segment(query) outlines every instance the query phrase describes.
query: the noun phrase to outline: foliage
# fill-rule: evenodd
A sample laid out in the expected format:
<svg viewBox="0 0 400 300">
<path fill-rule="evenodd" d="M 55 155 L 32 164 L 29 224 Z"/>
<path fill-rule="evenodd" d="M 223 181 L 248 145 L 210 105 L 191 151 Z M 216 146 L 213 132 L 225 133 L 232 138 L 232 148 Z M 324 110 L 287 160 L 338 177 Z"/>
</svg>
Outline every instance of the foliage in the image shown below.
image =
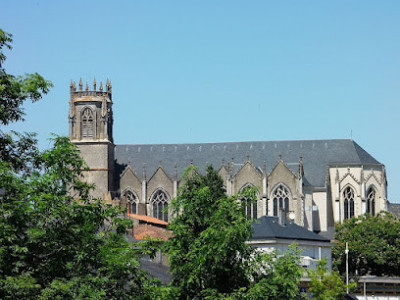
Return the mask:
<svg viewBox="0 0 400 300">
<path fill-rule="evenodd" d="M 243 195 L 226 197 L 222 180 L 212 168 L 208 166 L 206 175 L 199 175 L 193 167 L 187 171 L 184 178 L 185 183 L 178 196 L 170 205 L 176 217 L 170 225 L 175 235 L 163 245 L 170 257 L 173 281 L 171 286 L 162 286 L 158 282 L 147 277 L 139 267 L 137 251 L 125 240 L 124 235 L 129 222 L 120 217 L 122 209 L 104 204 L 100 199 L 91 199 L 88 194 L 92 187 L 81 181 L 83 171 L 86 167 L 79 155 L 78 149 L 65 137 L 54 136 L 51 150 L 41 152 L 37 149 L 35 134 L 0 133 L 0 299 L 81 299 L 85 298 L 136 299 L 190 299 L 194 298 L 249 299 L 292 299 L 296 293 L 298 280 L 301 274 L 298 250 L 292 249 L 281 256 L 274 252 L 261 254 L 245 243 L 251 236 L 251 220 L 246 219 L 242 198 L 250 199 L 255 197 L 255 189 L 246 189 Z M 52 84 L 36 73 L 18 77 L 7 74 L 2 66 L 7 56 L 0 50 L 0 121 L 2 125 L 23 120 L 23 103 L 29 99 L 35 102 L 48 92 Z M 0 29 L 0 49 L 11 48 L 12 36 Z M 158 245 L 158 241 L 147 241 L 149 254 Z M 71 190 L 79 196 L 79 201 L 71 197 Z"/>
<path fill-rule="evenodd" d="M 89 186 L 80 181 L 80 174 L 83 163 L 76 148 L 64 137 L 55 137 L 54 147 L 40 155 L 41 167 L 26 176 L 20 176 L 11 171 L 7 163 L 2 163 L 0 170 L 1 175 L 0 184 L 4 191 L 0 198 L 0 298 L 12 298 L 25 290 L 27 285 L 31 288 L 30 294 L 32 298 L 41 295 L 42 299 L 65 298 L 79 298 L 104 296 L 111 298 L 142 296 L 146 289 L 144 276 L 138 267 L 137 253 L 126 241 L 123 235 L 128 222 L 120 218 L 121 208 L 104 205 L 101 200 L 88 198 Z M 79 202 L 70 197 L 68 191 L 73 188 L 78 189 L 82 196 Z"/>
<path fill-rule="evenodd" d="M 120 218 L 121 208 L 105 205 L 101 200 L 89 198 L 90 186 L 81 181 L 83 171 L 86 167 L 80 156 L 77 148 L 65 137 L 54 137 L 52 149 L 42 152 L 37 149 L 34 134 L 5 134 L 1 131 L 0 138 L 0 295 L 0 299 L 58 299 L 107 298 L 118 299 L 141 298 L 146 299 L 148 289 L 156 289 L 157 285 L 153 280 L 147 280 L 138 266 L 137 254 L 132 245 L 128 244 L 123 235 L 129 222 Z M 22 120 L 23 112 L 21 106 L 26 99 L 38 100 L 52 85 L 37 74 L 16 78 L 0 69 L 0 123 L 5 125 L 11 122 Z M 0 50 L 4 47 L 11 48 L 11 35 L 0 30 Z M 79 201 L 69 196 L 73 188 L 80 197 Z M 0 51 L 0 61 L 2 64 L 6 56 Z"/>
<path fill-rule="evenodd" d="M 30 99 L 34 102 L 41 99 L 43 94 L 47 94 L 52 86 L 51 82 L 44 79 L 43 77 L 36 73 L 32 74 L 27 74 L 24 76 L 15 76 L 7 74 L 3 66 L 6 57 L 2 49 L 4 48 L 12 49 L 11 43 L 12 41 L 12 35 L 0 29 L 0 99 L 1 97 L 0 106 L 0 123 L 6 125 L 12 122 L 23 120 L 24 113 L 21 106 L 25 100 Z"/>
<path fill-rule="evenodd" d="M 165 247 L 170 259 L 171 272 L 173 276 L 172 286 L 178 299 L 212 299 L 216 298 L 227 299 L 288 299 L 293 298 L 297 290 L 297 282 L 301 275 L 298 252 L 293 250 L 280 257 L 275 252 L 261 254 L 246 243 L 251 237 L 251 220 L 247 219 L 244 210 L 245 201 L 238 200 L 244 197 L 248 199 L 255 199 L 255 189 L 245 189 L 246 195 L 236 195 L 232 197 L 226 197 L 222 180 L 211 166 L 208 166 L 205 175 L 199 175 L 196 167 L 189 167 L 183 176 L 185 184 L 180 190 L 177 198 L 172 201 L 171 208 L 175 216 L 169 227 L 173 232 L 173 237 L 166 242 Z"/>
<path fill-rule="evenodd" d="M 336 234 L 335 238 L 337 242 L 333 250 L 334 263 L 340 273 L 344 273 L 346 269 L 345 245 L 348 241 L 349 253 L 349 273 L 355 275 L 357 271 L 359 275 L 396 276 L 400 276 L 400 220 L 390 213 L 386 212 L 381 212 L 376 216 L 372 216 L 368 214 L 363 215 L 356 218 L 352 218 L 336 226 Z"/>
<path fill-rule="evenodd" d="M 23 102 L 30 98 L 33 102 L 41 99 L 42 95 L 48 93 L 52 86 L 51 82 L 46 80 L 38 74 L 27 74 L 24 76 L 15 76 L 7 74 L 3 66 L 6 56 L 3 51 L 3 48 L 11 49 L 12 35 L 0 29 L 0 122 L 2 126 L 16 121 L 23 120 L 24 113 L 22 106 Z M 28 171 L 35 163 L 35 154 L 39 153 L 36 147 L 36 141 L 35 134 L 29 133 L 22 134 L 17 132 L 5 133 L 0 129 L 0 156 L 2 161 L 11 163 L 10 167 L 17 171 Z"/>
<path fill-rule="evenodd" d="M 316 270 L 309 270 L 309 276 L 311 281 L 309 290 L 313 299 L 318 300 L 338 300 L 342 299 L 346 295 L 347 287 L 336 270 L 329 273 L 327 265 L 326 259 L 319 261 Z M 349 289 L 350 293 L 356 286 L 356 283 L 349 283 Z"/>
</svg>

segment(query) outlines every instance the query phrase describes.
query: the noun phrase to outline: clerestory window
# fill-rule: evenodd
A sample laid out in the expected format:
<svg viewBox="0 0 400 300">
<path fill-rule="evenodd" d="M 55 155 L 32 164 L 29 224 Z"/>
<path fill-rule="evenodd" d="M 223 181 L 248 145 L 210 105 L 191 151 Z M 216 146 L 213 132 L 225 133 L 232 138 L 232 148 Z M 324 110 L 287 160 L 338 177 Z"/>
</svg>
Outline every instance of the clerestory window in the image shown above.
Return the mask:
<svg viewBox="0 0 400 300">
<path fill-rule="evenodd" d="M 135 214 L 137 214 L 137 198 L 134 193 L 130 192 L 132 191 L 128 191 L 125 193 L 126 201 L 127 199 L 128 209 L 128 213 Z"/>
<path fill-rule="evenodd" d="M 244 196 L 241 197 L 241 200 L 245 202 L 244 204 L 244 208 L 246 216 L 250 219 L 250 218 L 257 219 L 257 201 L 256 201 L 252 198 L 244 195 Z M 249 184 L 241 189 L 241 193 L 245 193 L 247 189 L 250 189 L 251 187 Z M 255 200 L 258 200 L 258 195 L 256 194 L 257 199 Z"/>
<path fill-rule="evenodd" d="M 274 190 L 272 200 L 273 198 L 273 214 L 274 216 L 278 216 L 278 212 L 282 209 L 285 213 L 285 217 L 289 210 L 289 205 L 290 193 L 288 189 L 284 186 L 281 184 Z"/>
<path fill-rule="evenodd" d="M 347 187 L 343 192 L 344 204 L 344 219 L 348 219 L 354 217 L 354 194 L 355 196 L 354 191 L 351 187 Z"/>
<path fill-rule="evenodd" d="M 159 190 L 153 194 L 151 201 L 152 207 L 152 216 L 161 220 L 168 222 L 168 199 L 169 199 L 165 192 L 161 190 Z"/>
<path fill-rule="evenodd" d="M 373 217 L 375 214 L 375 200 L 376 194 L 375 189 L 371 187 L 368 191 L 367 194 L 367 205 L 366 212 L 371 214 Z"/>
</svg>

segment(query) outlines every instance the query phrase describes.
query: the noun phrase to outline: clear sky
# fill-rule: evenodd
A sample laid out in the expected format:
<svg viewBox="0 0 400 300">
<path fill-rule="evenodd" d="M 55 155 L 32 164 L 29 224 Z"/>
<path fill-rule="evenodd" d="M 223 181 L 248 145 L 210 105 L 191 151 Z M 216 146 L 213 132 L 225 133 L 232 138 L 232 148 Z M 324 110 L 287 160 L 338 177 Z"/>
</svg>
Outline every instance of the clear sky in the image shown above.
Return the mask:
<svg viewBox="0 0 400 300">
<path fill-rule="evenodd" d="M 400 202 L 400 143 L 399 139 L 400 117 L 400 1 L 310 1 L 236 1 L 232 0 L 174 1 L 3 1 L 1 5 L 0 28 L 14 35 L 13 51 L 7 51 L 6 71 L 15 75 L 38 72 L 55 85 L 51 92 L 38 103 L 26 105 L 27 122 L 11 126 L 14 130 L 39 132 L 40 148 L 48 148 L 50 132 L 68 135 L 68 122 L 67 118 L 70 80 L 104 81 L 108 78 L 113 82 L 114 134 L 116 144 L 213 142 L 275 140 L 352 138 L 378 160 L 386 165 L 389 185 L 388 199 L 394 202 Z"/>
</svg>

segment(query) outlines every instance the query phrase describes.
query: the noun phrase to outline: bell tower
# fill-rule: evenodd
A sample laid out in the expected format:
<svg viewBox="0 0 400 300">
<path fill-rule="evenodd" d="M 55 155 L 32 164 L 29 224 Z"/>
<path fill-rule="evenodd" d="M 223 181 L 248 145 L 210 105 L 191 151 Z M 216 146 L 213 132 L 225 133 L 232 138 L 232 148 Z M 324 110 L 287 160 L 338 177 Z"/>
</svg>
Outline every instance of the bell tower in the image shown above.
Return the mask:
<svg viewBox="0 0 400 300">
<path fill-rule="evenodd" d="M 82 157 L 90 169 L 84 172 L 85 180 L 89 183 L 97 185 L 95 190 L 91 193 L 93 197 L 102 198 L 109 192 L 113 190 L 114 164 L 113 124 L 112 101 L 112 87 L 111 82 L 107 79 L 104 91 L 102 81 L 97 91 L 97 84 L 95 78 L 93 82 L 93 89 L 89 89 L 87 82 L 83 91 L 82 79 L 80 79 L 78 89 L 74 81 L 71 81 L 70 87 L 69 114 L 69 139 L 79 148 Z"/>
</svg>

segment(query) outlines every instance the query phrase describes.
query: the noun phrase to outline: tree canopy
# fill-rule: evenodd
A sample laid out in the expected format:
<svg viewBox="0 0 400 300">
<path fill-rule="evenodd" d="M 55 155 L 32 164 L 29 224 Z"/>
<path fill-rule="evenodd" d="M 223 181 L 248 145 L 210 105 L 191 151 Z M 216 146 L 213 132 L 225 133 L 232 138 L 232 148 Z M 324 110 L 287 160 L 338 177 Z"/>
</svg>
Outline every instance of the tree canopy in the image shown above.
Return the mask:
<svg viewBox="0 0 400 300">
<path fill-rule="evenodd" d="M 334 265 L 339 269 L 340 273 L 344 273 L 346 269 L 345 245 L 348 241 L 349 255 L 349 273 L 353 275 L 357 275 L 400 276 L 400 221 L 392 214 L 388 212 L 382 212 L 375 216 L 368 214 L 346 220 L 341 224 L 336 224 L 336 233 L 335 238 L 337 242 L 333 250 Z"/>
<path fill-rule="evenodd" d="M 347 292 L 347 287 L 340 276 L 338 271 L 333 270 L 329 272 L 327 265 L 326 259 L 322 259 L 324 260 L 319 261 L 316 270 L 312 269 L 308 270 L 308 274 L 310 279 L 310 287 L 309 291 L 311 295 L 311 299 L 318 300 L 339 300 L 343 299 Z M 348 287 L 350 291 L 354 290 L 357 284 L 353 283 L 350 283 Z"/>
<path fill-rule="evenodd" d="M 246 243 L 251 237 L 251 221 L 246 217 L 244 207 L 248 202 L 239 200 L 244 197 L 255 201 L 255 189 L 245 189 L 245 195 L 226 196 L 223 186 L 223 181 L 212 167 L 208 166 L 205 175 L 200 175 L 195 167 L 189 167 L 183 177 L 184 183 L 177 198 L 172 201 L 171 208 L 174 218 L 169 227 L 173 232 L 173 237 L 166 242 L 165 248 L 170 260 L 171 272 L 173 276 L 172 289 L 176 298 L 181 299 L 225 298 L 230 299 L 290 299 L 294 297 L 297 291 L 297 284 L 301 274 L 301 268 L 299 264 L 299 253 L 294 249 L 278 257 L 277 252 L 261 253 Z"/>
<path fill-rule="evenodd" d="M 113 299 L 148 298 L 147 287 L 153 282 L 146 278 L 139 267 L 137 252 L 127 241 L 124 236 L 128 222 L 120 217 L 122 210 L 118 207 L 107 206 L 99 199 L 90 199 L 89 194 L 90 186 L 82 181 L 82 172 L 86 167 L 75 145 L 71 144 L 66 137 L 53 137 L 53 148 L 42 152 L 37 149 L 34 134 L 0 133 L 0 299 L 75 299 L 104 297 Z M 16 77 L 8 74 L 1 66 L 0 73 L 0 121 L 3 125 L 23 120 L 22 103 L 28 99 L 35 101 L 41 98 L 43 93 L 47 93 L 52 84 L 37 74 Z M 0 30 L 0 50 L 5 47 L 11 48 L 11 35 Z M 73 188 L 81 195 L 79 200 L 73 199 L 68 192 Z M 4 63 L 5 55 L 0 51 L 0 63 Z"/>
<path fill-rule="evenodd" d="M 43 77 L 36 73 L 23 76 L 15 76 L 7 73 L 3 66 L 6 59 L 4 48 L 12 50 L 12 35 L 0 29 L 0 123 L 2 125 L 7 125 L 14 122 L 23 120 L 24 115 L 23 106 L 24 102 L 29 99 L 34 102 L 41 99 L 43 94 L 47 94 L 52 86 L 51 82 L 44 79 Z M 5 133 L 0 129 L 0 155 L 2 162 L 9 162 L 11 167 L 17 171 L 27 171 L 35 162 L 35 155 L 38 151 L 35 145 L 37 141 L 34 133 L 16 133 L 18 132 Z"/>
<path fill-rule="evenodd" d="M 170 206 L 174 218 L 170 225 L 173 235 L 162 247 L 169 256 L 173 280 L 170 286 L 163 286 L 150 278 L 139 268 L 138 254 L 133 245 L 127 242 L 124 235 L 130 222 L 122 218 L 122 208 L 104 204 L 101 199 L 93 199 L 88 195 L 92 187 L 82 181 L 82 171 L 87 168 L 77 149 L 66 137 L 54 136 L 52 149 L 41 151 L 37 148 L 35 134 L 7 133 L 0 132 L 0 299 L 80 299 L 84 298 L 135 299 L 293 299 L 298 291 L 297 284 L 302 273 L 298 250 L 292 248 L 285 253 L 269 252 L 263 253 L 245 243 L 251 238 L 251 221 L 246 217 L 244 208 L 251 200 L 255 201 L 255 190 L 251 188 L 245 189 L 242 194 L 229 197 L 225 194 L 222 180 L 212 167 L 208 167 L 204 175 L 199 174 L 196 168 L 190 167 L 185 173 L 179 195 Z M 12 36 L 0 29 L 0 121 L 2 125 L 24 120 L 23 104 L 26 100 L 37 101 L 50 90 L 52 84 L 36 73 L 17 77 L 6 73 L 3 64 L 5 60 L 4 47 L 11 49 Z M 72 189 L 78 193 L 79 200 L 69 196 Z"/>
<path fill-rule="evenodd" d="M 14 76 L 6 73 L 5 69 L 3 66 L 6 56 L 3 50 L 5 48 L 12 49 L 12 35 L 0 29 L 0 93 L 1 97 L 0 106 L 0 122 L 6 125 L 12 122 L 23 120 L 24 113 L 23 110 L 22 105 L 25 100 L 30 99 L 34 102 L 41 99 L 43 94 L 48 93 L 53 84 L 50 81 L 46 80 L 40 75 L 36 73 L 32 74 L 27 74 L 24 76 Z"/>
</svg>

